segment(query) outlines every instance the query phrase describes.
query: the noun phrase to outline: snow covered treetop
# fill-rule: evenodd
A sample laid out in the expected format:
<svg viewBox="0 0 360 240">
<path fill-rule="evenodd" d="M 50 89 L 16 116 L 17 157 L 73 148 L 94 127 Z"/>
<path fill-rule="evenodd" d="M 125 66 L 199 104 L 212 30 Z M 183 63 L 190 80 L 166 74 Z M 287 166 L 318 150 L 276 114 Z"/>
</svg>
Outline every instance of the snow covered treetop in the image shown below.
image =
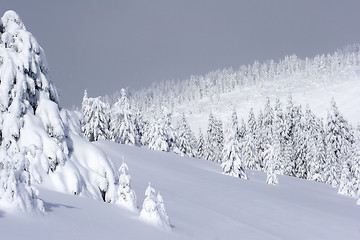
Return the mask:
<svg viewBox="0 0 360 240">
<path fill-rule="evenodd" d="M 149 184 L 145 192 L 145 195 L 146 197 L 155 196 L 155 192 L 156 193 L 154 188 L 151 187 L 151 183 L 149 181 Z"/>
<path fill-rule="evenodd" d="M 19 16 L 16 12 L 12 10 L 8 10 L 8 11 L 4 13 L 3 17 L 1 17 L 1 19 L 2 25 L 6 32 L 15 33 L 19 31 L 20 30 L 25 30 L 26 32 L 26 29 Z"/>
<path fill-rule="evenodd" d="M 1 18 L 0 25 L 0 31 L 1 39 L 0 44 L 2 48 L 0 50 L 0 63 L 5 64 L 7 69 L 0 72 L 1 75 L 7 74 L 9 76 L 1 76 L 2 83 L 6 77 L 10 82 L 5 85 L 8 85 L 14 82 L 14 78 L 21 81 L 20 84 L 27 88 L 28 93 L 34 96 L 36 93 L 35 89 L 43 90 L 53 102 L 58 103 L 58 94 L 52 82 L 48 80 L 48 74 L 49 70 L 46 58 L 43 50 L 31 33 L 27 31 L 25 27 L 17 13 L 9 9 Z M 8 66 L 6 59 L 8 59 L 11 58 L 14 62 L 13 66 Z M 22 76 L 17 76 L 16 71 L 20 72 Z M 9 50 L 5 56 L 5 49 Z M 34 101 L 30 101 L 34 108 Z"/>
</svg>

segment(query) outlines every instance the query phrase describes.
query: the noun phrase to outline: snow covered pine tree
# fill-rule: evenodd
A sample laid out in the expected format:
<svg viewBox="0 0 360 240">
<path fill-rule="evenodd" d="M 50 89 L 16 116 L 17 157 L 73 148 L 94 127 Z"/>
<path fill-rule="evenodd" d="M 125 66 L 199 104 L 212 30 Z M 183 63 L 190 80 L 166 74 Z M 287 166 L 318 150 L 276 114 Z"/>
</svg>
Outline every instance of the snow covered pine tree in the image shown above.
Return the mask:
<svg viewBox="0 0 360 240">
<path fill-rule="evenodd" d="M 221 165 L 223 170 L 223 173 L 229 175 L 236 177 L 247 179 L 248 179 L 247 175 L 242 167 L 244 158 L 241 152 L 238 133 L 238 121 L 237 116 L 235 111 L 232 116 L 231 123 L 229 127 L 228 132 L 229 139 L 222 153 L 223 156 Z"/>
<path fill-rule="evenodd" d="M 134 124 L 133 115 L 130 106 L 129 101 L 127 97 L 124 89 L 121 89 L 121 96 L 117 102 L 112 106 L 110 114 L 111 115 L 110 124 L 110 132 L 112 140 L 118 143 L 132 145 L 136 145 L 138 141 L 138 134 L 136 131 L 135 122 Z"/>
<path fill-rule="evenodd" d="M 90 141 L 105 140 L 109 138 L 109 109 L 107 105 L 102 101 L 100 97 L 94 98 L 90 98 L 87 96 L 87 92 L 85 89 L 82 104 L 82 110 L 83 116 L 82 127 L 83 135 Z"/>
<path fill-rule="evenodd" d="M 44 129 L 47 140 L 53 151 L 46 149 L 42 150 L 46 160 L 43 163 L 46 172 L 54 171 L 59 164 L 63 164 L 68 152 L 64 128 L 60 118 L 58 104 L 58 95 L 55 88 L 51 82 L 47 80 L 48 69 L 44 52 L 35 39 L 26 29 L 19 16 L 13 11 L 7 11 L 1 19 L 0 26 L 1 43 L 0 46 L 0 97 L 1 139 L 0 137 L 2 153 L 0 161 L 3 163 L 2 176 L 6 176 L 12 181 L 2 185 L 2 191 L 8 192 L 11 187 L 16 188 L 11 191 L 17 192 L 17 190 L 23 189 L 20 194 L 15 194 L 10 201 L 17 204 L 23 210 L 35 208 L 42 210 L 42 208 L 36 199 L 29 174 L 28 161 L 26 154 L 26 147 L 31 145 L 35 148 L 26 137 L 23 129 L 35 126 Z M 20 204 L 25 201 L 33 204 Z M 26 201 L 26 199 L 34 199 L 31 201 Z M 3 194 L 0 198 L 4 199 Z"/>
<path fill-rule="evenodd" d="M 59 191 L 74 194 L 84 194 L 101 199 L 100 189 L 105 195 L 104 200 L 111 202 L 113 198 L 115 186 L 115 178 L 113 168 L 104 154 L 79 136 L 72 132 L 70 114 L 59 107 L 57 90 L 48 77 L 49 70 L 44 52 L 30 32 L 27 31 L 18 14 L 13 11 L 7 11 L 1 19 L 0 26 L 0 121 L 0 144 L 1 152 L 0 161 L 2 181 L 0 199 L 10 205 L 25 210 L 39 209 L 43 210 L 42 204 L 37 200 L 36 191 L 32 184 L 41 183 L 45 177 L 56 186 Z M 92 156 L 85 161 L 79 161 L 78 156 L 82 156 L 87 154 L 70 154 L 76 152 L 73 148 L 77 144 L 82 144 L 80 148 L 85 147 Z M 10 199 L 6 196 L 9 191 L 14 193 Z M 96 155 L 96 164 L 89 162 Z M 58 179 L 65 179 L 68 181 L 62 181 Z M 57 171 L 60 167 L 63 171 Z"/>
</svg>

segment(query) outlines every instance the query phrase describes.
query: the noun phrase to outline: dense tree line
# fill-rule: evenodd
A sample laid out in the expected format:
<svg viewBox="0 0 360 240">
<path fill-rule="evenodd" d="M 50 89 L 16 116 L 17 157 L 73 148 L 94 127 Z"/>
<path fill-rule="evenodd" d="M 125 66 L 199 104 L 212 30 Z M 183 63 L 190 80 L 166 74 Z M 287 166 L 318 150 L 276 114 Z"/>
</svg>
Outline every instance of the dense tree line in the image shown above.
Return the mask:
<svg viewBox="0 0 360 240">
<path fill-rule="evenodd" d="M 264 108 L 260 110 L 257 117 L 251 108 L 247 120 L 239 123 L 235 108 L 228 125 L 224 127 L 222 122 L 211 112 L 209 116 L 208 127 L 205 135 L 200 132 L 198 137 L 192 132 L 184 113 L 176 127 L 173 127 L 171 113 L 163 108 L 161 116 L 148 121 L 138 117 L 142 114 L 133 115 L 131 107 L 127 104 L 116 104 L 120 101 L 128 102 L 124 90 L 121 99 L 110 108 L 110 111 L 126 113 L 127 114 L 118 114 L 110 121 L 117 122 L 119 126 L 127 126 L 127 139 L 137 139 L 133 141 L 117 140 L 122 138 L 124 131 L 112 132 L 110 126 L 100 132 L 109 132 L 107 139 L 131 145 L 145 145 L 151 149 L 163 151 L 172 151 L 182 156 L 197 157 L 220 163 L 225 174 L 247 179 L 245 169 L 264 171 L 268 174 L 267 183 L 277 185 L 277 174 L 291 176 L 326 183 L 339 188 L 339 193 L 351 196 L 358 197 L 359 192 L 360 176 L 359 129 L 353 129 L 339 111 L 333 99 L 325 121 L 317 117 L 311 110 L 309 106 L 303 107 L 294 103 L 290 93 L 286 104 L 284 108 L 278 98 L 273 107 L 267 98 Z M 108 124 L 92 124 L 98 128 Z M 107 108 L 91 108 L 95 110 L 107 109 Z M 86 122 L 83 129 L 88 129 Z M 106 117 L 95 117 L 100 120 Z M 90 116 L 97 116 L 100 114 L 93 114 Z M 106 115 L 105 110 L 102 114 Z"/>
</svg>

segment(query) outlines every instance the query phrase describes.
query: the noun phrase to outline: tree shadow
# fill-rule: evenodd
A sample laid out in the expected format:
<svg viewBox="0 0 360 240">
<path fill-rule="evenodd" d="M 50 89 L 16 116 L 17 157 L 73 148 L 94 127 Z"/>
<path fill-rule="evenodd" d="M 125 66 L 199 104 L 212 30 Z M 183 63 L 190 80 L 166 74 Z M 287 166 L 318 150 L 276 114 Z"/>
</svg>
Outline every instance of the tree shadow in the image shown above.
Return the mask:
<svg viewBox="0 0 360 240">
<path fill-rule="evenodd" d="M 4 218 L 5 216 L 5 212 L 1 210 L 0 211 L 0 218 Z"/>
<path fill-rule="evenodd" d="M 44 202 L 45 213 L 46 212 L 53 212 L 54 210 L 54 208 L 62 208 L 75 209 L 79 209 L 76 207 L 71 206 L 67 205 L 61 204 L 52 203 Z M 1 218 L 1 214 L 0 212 L 0 216 Z"/>
</svg>

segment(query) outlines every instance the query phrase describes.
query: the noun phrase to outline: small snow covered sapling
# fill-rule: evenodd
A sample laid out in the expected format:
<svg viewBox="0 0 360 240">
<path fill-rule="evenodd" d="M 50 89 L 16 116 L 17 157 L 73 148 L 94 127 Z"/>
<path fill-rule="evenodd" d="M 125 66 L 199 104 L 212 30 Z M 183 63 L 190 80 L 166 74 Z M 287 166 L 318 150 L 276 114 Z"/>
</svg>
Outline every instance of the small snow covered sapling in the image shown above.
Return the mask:
<svg viewBox="0 0 360 240">
<path fill-rule="evenodd" d="M 146 190 L 145 193 L 145 197 L 140 215 L 140 219 L 141 219 L 149 223 L 167 231 L 171 231 L 171 227 L 169 218 L 166 212 L 162 197 L 159 192 L 156 196 L 156 194 L 155 189 L 151 187 L 151 186 L 150 182 L 149 185 Z"/>
<path fill-rule="evenodd" d="M 128 173 L 129 170 L 127 165 L 124 161 L 124 159 L 123 158 L 123 162 L 119 169 L 119 184 L 117 194 L 117 198 L 116 203 L 125 207 L 128 208 L 133 211 L 137 211 L 137 203 L 136 205 L 137 200 L 135 192 L 131 187 L 131 177 Z"/>
</svg>

